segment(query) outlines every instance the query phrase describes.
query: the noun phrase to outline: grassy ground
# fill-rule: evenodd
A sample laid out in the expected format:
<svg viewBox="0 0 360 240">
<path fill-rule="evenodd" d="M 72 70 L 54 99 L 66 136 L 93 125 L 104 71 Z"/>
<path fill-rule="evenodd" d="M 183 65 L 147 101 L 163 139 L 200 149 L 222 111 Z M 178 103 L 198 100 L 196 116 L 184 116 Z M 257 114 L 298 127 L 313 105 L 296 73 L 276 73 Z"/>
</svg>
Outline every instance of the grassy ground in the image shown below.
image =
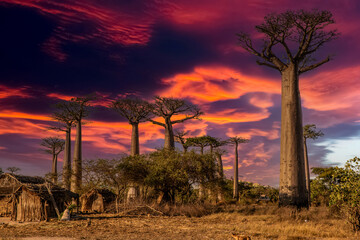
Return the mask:
<svg viewBox="0 0 360 240">
<path fill-rule="evenodd" d="M 65 222 L 56 221 L 33 223 L 18 223 L 2 224 L 0 228 L 0 236 L 4 239 L 17 239 L 21 238 L 36 239 L 50 239 L 54 237 L 58 239 L 138 239 L 228 239 L 233 239 L 232 233 L 247 235 L 254 239 L 288 239 L 292 240 L 299 239 L 360 239 L 360 235 L 352 232 L 350 226 L 342 219 L 333 217 L 325 208 L 313 208 L 308 211 L 303 211 L 299 213 L 294 212 L 289 209 L 279 209 L 273 206 L 257 206 L 237 207 L 231 206 L 223 208 L 223 212 L 215 213 L 202 217 L 170 216 L 134 215 L 116 215 L 112 214 L 88 215 L 81 219 Z"/>
</svg>

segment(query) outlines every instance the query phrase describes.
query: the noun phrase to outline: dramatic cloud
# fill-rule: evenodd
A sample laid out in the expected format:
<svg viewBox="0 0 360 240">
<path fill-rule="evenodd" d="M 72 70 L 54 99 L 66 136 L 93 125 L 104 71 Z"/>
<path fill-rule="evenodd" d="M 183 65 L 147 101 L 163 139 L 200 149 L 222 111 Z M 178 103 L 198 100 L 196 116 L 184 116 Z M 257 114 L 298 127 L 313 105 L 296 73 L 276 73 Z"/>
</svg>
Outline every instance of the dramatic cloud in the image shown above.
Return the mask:
<svg viewBox="0 0 360 240">
<path fill-rule="evenodd" d="M 256 46 L 261 47 L 262 36 L 256 32 L 254 26 L 261 23 L 265 14 L 293 9 L 328 9 L 333 13 L 336 21 L 335 27 L 342 33 L 340 38 L 323 47 L 315 57 L 319 59 L 331 55 L 333 60 L 313 71 L 299 76 L 303 108 L 304 123 L 315 123 L 326 135 L 319 140 L 309 142 L 310 166 L 342 163 L 354 153 L 360 131 L 360 62 L 358 58 L 360 35 L 357 31 L 360 20 L 360 4 L 355 0 L 304 1 L 297 3 L 290 0 L 279 0 L 275 2 L 260 0 L 231 1 L 203 0 L 196 1 L 184 0 L 115 1 L 77 0 L 73 1 L 31 0 L 0 0 L 0 6 L 2 37 L 0 41 L 0 64 L 2 68 L 0 91 L 0 168 L 16 165 L 23 169 L 21 173 L 32 175 L 47 173 L 51 165 L 51 158 L 40 150 L 41 137 L 62 136 L 62 133 L 49 130 L 56 123 L 50 118 L 56 103 L 91 94 L 97 97 L 93 102 L 87 124 L 83 126 L 84 158 L 115 157 L 122 153 L 129 153 L 131 126 L 118 114 L 109 108 L 111 101 L 117 98 L 135 96 L 151 101 L 154 95 L 182 98 L 200 106 L 204 114 L 200 119 L 174 125 L 175 129 L 188 131 L 190 136 L 209 135 L 224 139 L 233 136 L 247 137 L 251 141 L 239 147 L 241 179 L 274 185 L 278 185 L 281 111 L 281 75 L 276 71 L 256 64 L 256 59 L 237 45 L 236 33 L 246 31 L 256 38 Z M 141 152 L 147 152 L 163 146 L 164 129 L 150 123 L 143 123 L 139 125 Z M 229 177 L 233 172 L 233 146 L 225 146 L 224 168 Z M 344 148 L 347 143 L 350 149 Z"/>
</svg>

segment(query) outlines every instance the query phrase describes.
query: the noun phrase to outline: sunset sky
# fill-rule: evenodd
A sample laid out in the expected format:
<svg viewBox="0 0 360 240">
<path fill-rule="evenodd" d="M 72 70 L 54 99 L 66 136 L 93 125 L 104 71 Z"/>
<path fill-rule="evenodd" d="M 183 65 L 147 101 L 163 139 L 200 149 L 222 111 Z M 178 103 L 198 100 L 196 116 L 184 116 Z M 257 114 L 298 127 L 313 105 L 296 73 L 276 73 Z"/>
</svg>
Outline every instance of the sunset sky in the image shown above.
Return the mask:
<svg viewBox="0 0 360 240">
<path fill-rule="evenodd" d="M 99 99 L 92 108 L 87 124 L 83 128 L 83 159 L 112 158 L 129 152 L 131 128 L 129 124 L 115 112 L 107 108 L 112 99 L 131 95 L 151 100 L 154 95 L 184 98 L 200 106 L 204 113 L 201 120 L 193 120 L 186 123 L 175 125 L 176 129 L 190 130 L 190 136 L 209 135 L 224 139 L 235 135 L 249 138 L 250 142 L 239 146 L 239 173 L 241 179 L 275 186 L 279 183 L 280 117 L 280 74 L 276 70 L 256 65 L 256 57 L 249 54 L 237 45 L 236 32 L 245 31 L 257 36 L 253 26 L 261 23 L 265 14 L 301 9 L 331 10 L 337 23 L 329 28 L 337 28 L 341 34 L 340 38 L 324 46 L 318 53 L 319 58 L 332 54 L 333 60 L 317 69 L 302 75 L 300 79 L 304 124 L 313 123 L 324 132 L 325 136 L 315 141 L 309 140 L 310 166 L 342 165 L 349 159 L 360 155 L 360 57 L 360 2 L 356 0 L 306 0 L 302 1 L 282 0 L 273 1 L 261 0 L 131 0 L 66 0 L 62 1 L 30 0 L 0 0 L 0 166 L 3 170 L 11 166 L 19 167 L 23 175 L 43 175 L 51 170 L 51 157 L 40 149 L 41 138 L 53 136 L 63 137 L 62 133 L 46 130 L 55 124 L 50 117 L 57 102 L 96 92 Z M 159 126 L 144 122 L 140 127 L 140 151 L 144 153 L 163 146 L 163 131 Z M 223 163 L 228 177 L 232 174 L 233 147 L 228 147 Z M 60 155 L 59 170 L 63 163 Z"/>
</svg>

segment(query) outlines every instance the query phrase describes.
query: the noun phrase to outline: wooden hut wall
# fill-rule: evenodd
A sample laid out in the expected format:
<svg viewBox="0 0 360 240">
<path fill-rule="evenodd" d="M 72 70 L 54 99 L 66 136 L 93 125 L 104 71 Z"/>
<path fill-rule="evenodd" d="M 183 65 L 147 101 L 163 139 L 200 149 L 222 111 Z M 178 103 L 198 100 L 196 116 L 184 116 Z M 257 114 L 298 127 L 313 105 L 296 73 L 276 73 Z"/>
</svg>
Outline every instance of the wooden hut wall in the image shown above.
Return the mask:
<svg viewBox="0 0 360 240">
<path fill-rule="evenodd" d="M 46 219 L 44 207 L 44 204 L 40 197 L 32 193 L 26 189 L 23 189 L 20 194 L 17 195 L 14 206 L 16 208 L 13 214 L 12 219 L 12 220 L 19 221 L 39 221 L 44 220 Z"/>
</svg>

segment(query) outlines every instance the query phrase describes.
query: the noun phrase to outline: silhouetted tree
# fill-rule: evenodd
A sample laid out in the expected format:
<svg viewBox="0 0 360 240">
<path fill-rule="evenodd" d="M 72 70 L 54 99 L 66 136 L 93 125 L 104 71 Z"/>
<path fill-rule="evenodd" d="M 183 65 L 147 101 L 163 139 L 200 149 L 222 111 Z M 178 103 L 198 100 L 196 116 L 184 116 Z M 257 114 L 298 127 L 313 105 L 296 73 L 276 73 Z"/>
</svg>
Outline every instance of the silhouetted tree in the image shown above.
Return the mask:
<svg viewBox="0 0 360 240">
<path fill-rule="evenodd" d="M 94 97 L 89 96 L 87 97 L 80 97 L 72 98 L 66 105 L 66 113 L 73 118 L 76 125 L 76 134 L 74 150 L 73 165 L 73 171 L 71 183 L 71 190 L 75 192 L 79 192 L 81 188 L 82 176 L 82 127 L 81 129 L 83 117 L 84 118 L 88 116 L 88 108 L 90 105 L 90 101 L 94 99 Z"/>
<path fill-rule="evenodd" d="M 64 149 L 65 141 L 56 137 L 48 137 L 42 139 L 41 146 L 45 147 L 47 149 L 43 150 L 47 153 L 52 154 L 52 169 L 51 173 L 52 175 L 52 179 L 53 183 L 57 183 L 57 166 L 58 156 Z"/>
<path fill-rule="evenodd" d="M 308 124 L 304 126 L 303 136 L 304 148 L 305 168 L 306 190 L 307 189 L 308 196 L 309 202 L 310 204 L 310 195 L 311 197 L 310 188 L 310 174 L 308 157 L 307 144 L 307 139 L 311 139 L 315 140 L 319 137 L 320 137 L 324 135 L 321 131 L 316 131 L 316 125 L 314 124 Z"/>
<path fill-rule="evenodd" d="M 156 116 L 160 117 L 164 119 L 164 123 L 151 119 L 148 120 L 155 124 L 159 125 L 165 128 L 165 141 L 164 148 L 169 149 L 174 149 L 175 145 L 173 129 L 173 124 L 181 123 L 191 119 L 198 119 L 202 113 L 198 106 L 188 103 L 184 99 L 170 98 L 155 96 L 155 101 L 152 105 L 152 113 Z M 172 117 L 178 115 L 186 115 L 179 119 L 175 120 L 171 120 Z"/>
<path fill-rule="evenodd" d="M 16 167 L 8 167 L 7 170 L 8 171 L 12 174 L 14 174 L 21 170 L 20 168 Z"/>
<path fill-rule="evenodd" d="M 239 144 L 248 142 L 250 140 L 241 137 L 235 136 L 236 137 L 231 137 L 228 142 L 235 145 L 235 150 L 234 169 L 234 176 L 233 195 L 233 199 L 234 197 L 237 201 L 239 199 L 238 184 L 238 177 L 239 179 L 238 170 L 238 146 Z"/>
<path fill-rule="evenodd" d="M 281 73 L 282 79 L 282 101 L 281 124 L 280 179 L 280 188 L 279 205 L 290 205 L 300 207 L 308 207 L 308 200 L 306 192 L 304 168 L 304 159 L 303 138 L 302 117 L 301 102 L 299 88 L 299 75 L 316 68 L 329 61 L 330 56 L 316 63 L 313 54 L 326 43 L 336 38 L 338 34 L 336 30 L 325 31 L 325 27 L 334 23 L 332 13 L 328 11 L 311 10 L 313 11 L 298 10 L 300 11 L 289 11 L 279 14 L 272 14 L 265 16 L 263 23 L 256 26 L 257 31 L 264 35 L 264 43 L 262 49 L 257 49 L 254 45 L 249 35 L 245 33 L 238 34 L 240 46 L 252 54 L 260 58 L 257 63 L 277 70 Z"/>
<path fill-rule="evenodd" d="M 138 127 L 139 123 L 147 121 L 151 113 L 150 108 L 150 104 L 144 100 L 138 99 L 120 99 L 113 102 L 111 107 L 116 110 L 119 114 L 127 119 L 132 127 L 131 144 L 131 156 L 137 155 L 140 153 L 139 146 L 139 131 Z"/>
<path fill-rule="evenodd" d="M 187 140 L 188 139 L 184 137 L 189 133 L 186 131 L 176 131 L 174 137 L 175 137 L 175 141 L 181 144 L 183 148 L 183 152 L 186 153 L 187 153 L 187 151 L 190 145 L 189 144 Z"/>
<path fill-rule="evenodd" d="M 75 126 L 75 120 L 73 116 L 70 111 L 72 103 L 70 102 L 61 102 L 56 105 L 56 112 L 53 114 L 52 118 L 58 122 L 60 126 L 52 127 L 51 129 L 64 132 L 66 133 L 65 142 L 64 156 L 63 161 L 63 173 L 62 171 L 63 178 L 62 176 L 63 187 L 68 190 L 70 190 L 71 178 L 71 128 Z"/>
</svg>

